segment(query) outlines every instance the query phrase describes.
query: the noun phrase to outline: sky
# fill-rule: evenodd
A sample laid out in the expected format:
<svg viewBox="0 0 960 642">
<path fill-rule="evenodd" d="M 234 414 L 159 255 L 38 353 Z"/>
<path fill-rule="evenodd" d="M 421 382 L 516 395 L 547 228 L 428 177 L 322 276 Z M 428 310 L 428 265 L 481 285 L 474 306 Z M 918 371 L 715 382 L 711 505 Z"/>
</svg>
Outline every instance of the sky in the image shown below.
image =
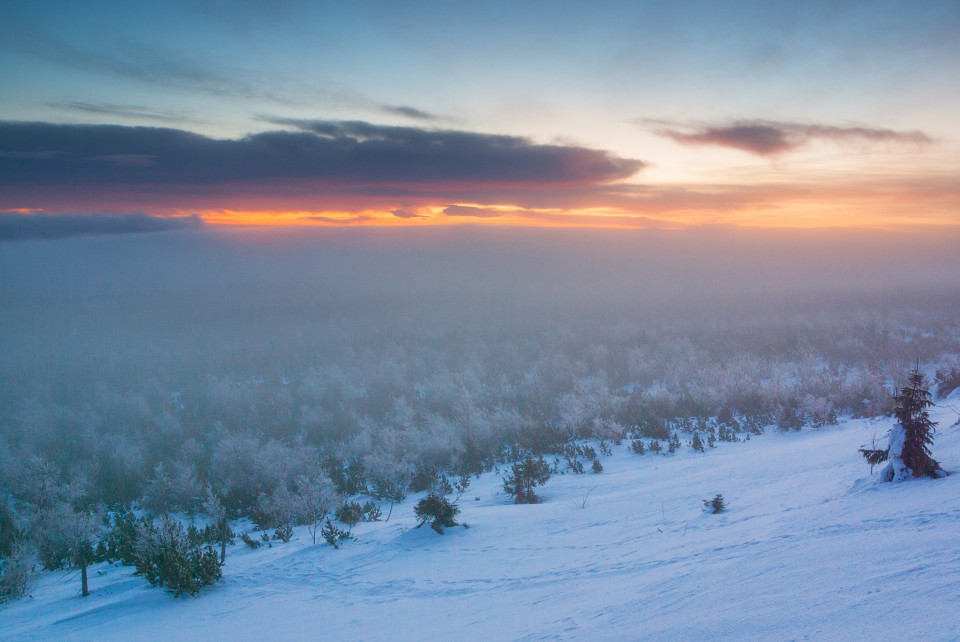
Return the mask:
<svg viewBox="0 0 960 642">
<path fill-rule="evenodd" d="M 674 229 L 702 225 L 892 228 L 960 225 L 960 3 L 955 0 L 842 2 L 652 2 L 329 2 L 196 0 L 156 3 L 0 1 L 0 237 L 35 236 L 38 225 L 54 236 L 87 224 L 126 230 L 208 225 L 489 225 Z"/>
</svg>

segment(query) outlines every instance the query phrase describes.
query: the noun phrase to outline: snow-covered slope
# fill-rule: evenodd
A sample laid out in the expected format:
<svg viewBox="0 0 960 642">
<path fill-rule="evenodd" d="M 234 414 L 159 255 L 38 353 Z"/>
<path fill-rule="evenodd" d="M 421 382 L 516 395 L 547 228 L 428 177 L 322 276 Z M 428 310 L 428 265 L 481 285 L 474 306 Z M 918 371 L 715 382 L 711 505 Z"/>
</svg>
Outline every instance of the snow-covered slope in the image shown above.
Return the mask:
<svg viewBox="0 0 960 642">
<path fill-rule="evenodd" d="M 952 475 L 942 480 L 915 480 L 901 484 L 875 485 L 856 449 L 889 429 L 890 421 L 850 421 L 838 426 L 786 434 L 772 432 L 741 444 L 721 444 L 701 455 L 684 446 L 678 456 L 633 455 L 625 444 L 603 460 L 604 473 L 554 476 L 542 491 L 543 505 L 512 506 L 493 473 L 475 481 L 462 500 L 462 519 L 470 528 L 453 528 L 441 537 L 428 528 L 414 529 L 413 497 L 394 508 L 391 521 L 357 525 L 357 540 L 338 550 L 313 544 L 303 528 L 292 542 L 254 551 L 240 545 L 229 548 L 223 582 L 194 598 L 176 599 L 133 575 L 130 568 L 98 565 L 91 570 L 91 597 L 81 598 L 75 573 L 45 574 L 31 597 L 0 609 L 0 639 L 180 640 L 185 639 L 650 639 L 960 639 L 960 429 L 950 408 L 934 408 L 932 418 L 941 422 L 933 454 Z M 728 500 L 728 511 L 715 515 L 701 512 L 702 500 L 720 492 Z"/>
</svg>

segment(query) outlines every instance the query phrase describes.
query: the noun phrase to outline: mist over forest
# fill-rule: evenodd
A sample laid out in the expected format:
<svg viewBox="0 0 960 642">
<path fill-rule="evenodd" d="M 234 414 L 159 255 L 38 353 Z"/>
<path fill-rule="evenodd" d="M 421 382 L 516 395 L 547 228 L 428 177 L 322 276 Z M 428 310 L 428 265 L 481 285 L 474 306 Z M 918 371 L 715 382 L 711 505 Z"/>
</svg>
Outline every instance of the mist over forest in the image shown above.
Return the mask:
<svg viewBox="0 0 960 642">
<path fill-rule="evenodd" d="M 359 493 L 392 501 L 430 486 L 439 474 L 478 474 L 528 454 L 561 457 L 578 438 L 620 443 L 625 439 L 671 440 L 673 433 L 709 424 L 745 434 L 826 425 L 839 417 L 889 414 L 894 389 L 915 360 L 938 371 L 941 383 L 955 382 L 960 368 L 960 262 L 955 235 L 729 229 L 627 231 L 458 228 L 417 229 L 195 230 L 0 243 L 0 482 L 6 525 L 37 520 L 56 506 L 133 506 L 153 514 L 201 511 L 205 493 L 216 493 L 233 516 L 249 516 L 264 528 L 288 521 L 296 497 L 322 478 L 343 498 Z M 42 540 L 37 546 L 47 569 L 69 564 L 68 552 Z"/>
</svg>

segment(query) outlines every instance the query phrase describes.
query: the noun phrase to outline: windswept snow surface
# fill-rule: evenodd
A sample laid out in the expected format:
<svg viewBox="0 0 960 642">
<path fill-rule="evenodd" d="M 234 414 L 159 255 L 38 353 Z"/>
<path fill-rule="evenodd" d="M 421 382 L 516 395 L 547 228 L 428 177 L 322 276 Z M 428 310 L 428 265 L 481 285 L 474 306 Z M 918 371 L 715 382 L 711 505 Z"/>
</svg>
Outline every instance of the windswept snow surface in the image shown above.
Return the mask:
<svg viewBox="0 0 960 642">
<path fill-rule="evenodd" d="M 877 485 L 856 448 L 887 432 L 893 421 L 856 420 L 818 430 L 784 434 L 773 431 L 744 443 L 721 445 L 700 455 L 685 445 L 676 456 L 633 455 L 625 444 L 603 459 L 604 473 L 554 476 L 542 490 L 542 505 L 511 506 L 495 474 L 476 479 L 462 500 L 462 518 L 470 527 L 449 529 L 443 537 L 428 528 L 414 529 L 413 496 L 394 508 L 391 521 L 357 525 L 357 540 L 337 549 L 313 544 L 303 527 L 292 542 L 254 551 L 241 545 L 229 547 L 223 582 L 194 598 L 176 599 L 132 574 L 132 569 L 102 564 L 90 570 L 91 597 L 81 598 L 76 573 L 46 573 L 30 597 L 0 609 L 0 639 L 13 640 L 428 639 L 776 639 L 960 639 L 960 430 L 954 410 L 936 407 L 931 417 L 940 423 L 933 454 L 951 475 L 943 479 Z M 702 500 L 721 492 L 729 510 L 717 515 L 701 512 Z M 945 402 L 960 409 L 960 397 Z M 584 508 L 576 505 L 590 491 Z"/>
</svg>

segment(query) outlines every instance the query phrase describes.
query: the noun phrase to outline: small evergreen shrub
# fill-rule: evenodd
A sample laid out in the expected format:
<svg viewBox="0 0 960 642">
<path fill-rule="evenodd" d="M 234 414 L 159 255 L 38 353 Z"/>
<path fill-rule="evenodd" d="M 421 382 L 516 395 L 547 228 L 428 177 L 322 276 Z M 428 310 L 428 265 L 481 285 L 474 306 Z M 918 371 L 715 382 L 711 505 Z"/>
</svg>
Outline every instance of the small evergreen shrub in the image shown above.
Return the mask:
<svg viewBox="0 0 960 642">
<path fill-rule="evenodd" d="M 321 531 L 321 534 L 324 540 L 335 549 L 339 549 L 341 543 L 353 539 L 349 530 L 337 528 L 328 517 Z"/>
<path fill-rule="evenodd" d="M 443 495 L 436 492 L 431 492 L 417 503 L 414 509 L 416 517 L 420 520 L 418 528 L 428 521 L 431 521 L 431 528 L 442 535 L 445 527 L 453 527 L 457 525 L 455 518 L 459 511 L 459 507 L 452 503 Z"/>
<path fill-rule="evenodd" d="M 598 474 L 602 472 L 603 471 L 603 467 L 599 459 L 595 459 L 592 465 L 592 469 L 594 474 Z"/>
<path fill-rule="evenodd" d="M 122 507 L 108 517 L 112 524 L 98 546 L 98 561 L 120 562 L 124 566 L 135 566 L 135 551 L 138 523 L 146 523 L 145 518 L 136 519 L 133 513 Z"/>
<path fill-rule="evenodd" d="M 580 448 L 574 444 L 570 443 L 564 447 L 563 453 L 569 469 L 575 474 L 583 474 L 583 464 L 578 458 L 581 452 Z"/>
<path fill-rule="evenodd" d="M 372 501 L 367 501 L 363 506 L 363 521 L 370 522 L 379 521 L 382 516 L 382 511 L 376 503 Z"/>
<path fill-rule="evenodd" d="M 643 437 L 651 438 L 657 440 L 665 440 L 669 439 L 670 431 L 666 421 L 658 417 L 650 420 L 644 423 L 640 430 Z"/>
<path fill-rule="evenodd" d="M 698 432 L 694 432 L 693 437 L 691 441 L 691 447 L 694 451 L 701 452 L 705 452 L 705 445 Z"/>
<path fill-rule="evenodd" d="M 719 493 L 711 499 L 703 499 L 704 511 L 709 511 L 715 514 L 722 512 L 726 509 L 725 501 L 722 495 Z"/>
<path fill-rule="evenodd" d="M 277 528 L 271 538 L 276 541 L 280 541 L 284 543 L 288 543 L 291 541 L 293 534 L 293 529 L 290 524 L 286 524 Z"/>
<path fill-rule="evenodd" d="M 208 545 L 202 547 L 191 542 L 182 524 L 168 519 L 161 523 L 159 527 L 149 523 L 139 523 L 137 531 L 136 562 L 137 572 L 145 577 L 152 585 L 165 587 L 177 597 L 185 593 L 193 596 L 203 587 L 217 582 L 222 576 L 221 565 L 217 553 L 212 546 Z"/>
<path fill-rule="evenodd" d="M 733 442 L 737 440 L 736 433 L 735 431 L 727 427 L 728 426 L 721 425 L 717 431 L 718 439 L 723 442 Z"/>
<path fill-rule="evenodd" d="M 668 444 L 668 453 L 675 453 L 680 446 L 680 441 L 679 437 L 676 432 L 671 432 L 669 437 Z"/>
<path fill-rule="evenodd" d="M 649 445 L 649 450 L 654 453 L 657 454 L 661 453 L 662 447 L 659 440 L 653 440 Z"/>
<path fill-rule="evenodd" d="M 255 550 L 261 546 L 261 542 L 252 538 L 246 533 L 242 533 L 240 536 L 241 541 L 250 548 Z"/>
<path fill-rule="evenodd" d="M 871 467 L 871 473 L 873 467 L 888 460 L 889 453 L 889 448 L 885 449 L 874 449 L 860 448 L 858 451 L 864 458 Z"/>
<path fill-rule="evenodd" d="M 634 453 L 640 455 L 644 455 L 646 451 L 646 448 L 642 439 L 635 439 L 631 441 L 631 448 Z"/>
<path fill-rule="evenodd" d="M 528 454 L 522 461 L 512 465 L 510 474 L 504 481 L 504 488 L 506 492 L 514 497 L 517 504 L 530 503 L 537 503 L 539 498 L 533 490 L 536 486 L 545 484 L 551 476 L 550 468 L 541 455 L 537 460 Z"/>
<path fill-rule="evenodd" d="M 336 519 L 352 528 L 358 523 L 363 520 L 364 514 L 363 508 L 357 501 L 349 501 L 342 504 L 336 509 L 335 514 Z"/>
</svg>

